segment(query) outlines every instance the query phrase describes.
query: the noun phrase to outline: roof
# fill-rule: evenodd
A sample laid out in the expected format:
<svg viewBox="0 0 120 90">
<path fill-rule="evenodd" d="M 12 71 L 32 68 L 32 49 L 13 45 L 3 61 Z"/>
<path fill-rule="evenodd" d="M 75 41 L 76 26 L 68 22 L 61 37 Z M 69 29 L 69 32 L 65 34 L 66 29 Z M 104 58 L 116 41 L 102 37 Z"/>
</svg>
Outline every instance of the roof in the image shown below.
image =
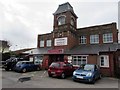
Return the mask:
<svg viewBox="0 0 120 90">
<path fill-rule="evenodd" d="M 87 54 L 85 55 L 90 54 L 99 54 L 99 52 L 112 51 L 117 51 L 115 50 L 120 49 L 120 44 L 101 44 L 103 45 L 98 44 L 90 45 L 92 44 L 88 45 L 80 45 L 75 47 L 68 51 L 66 51 L 66 54 L 85 54 L 83 55 Z"/>
<path fill-rule="evenodd" d="M 102 45 L 98 44 L 93 44 L 95 45 L 88 44 L 90 45 L 79 45 L 69 50 L 64 50 L 64 52 L 59 54 L 79 54 L 84 55 L 95 54 L 99 54 L 99 52 L 104 52 L 117 51 L 115 50 L 120 49 L 120 44 L 100 44 Z M 47 51 L 51 50 L 55 50 L 51 48 L 35 48 L 37 49 L 33 49 L 25 52 L 23 52 L 30 55 L 37 54 L 35 55 L 39 54 L 43 55 L 44 54 L 51 54 Z M 51 53 L 54 54 L 56 53 Z"/>
<path fill-rule="evenodd" d="M 27 51 L 34 49 L 35 48 L 25 48 L 27 49 L 22 49 L 14 51 L 11 51 L 17 54 L 20 54 Z"/>
<path fill-rule="evenodd" d="M 62 13 L 68 11 L 70 11 L 77 17 L 75 13 L 74 12 L 73 7 L 69 4 L 71 3 L 67 2 L 66 3 L 59 5 L 59 6 L 55 13 L 53 14 L 57 14 Z"/>
<path fill-rule="evenodd" d="M 37 48 L 24 52 L 25 53 L 30 55 L 35 54 L 47 54 L 48 52 L 48 50 L 52 49 L 50 48 Z"/>
</svg>

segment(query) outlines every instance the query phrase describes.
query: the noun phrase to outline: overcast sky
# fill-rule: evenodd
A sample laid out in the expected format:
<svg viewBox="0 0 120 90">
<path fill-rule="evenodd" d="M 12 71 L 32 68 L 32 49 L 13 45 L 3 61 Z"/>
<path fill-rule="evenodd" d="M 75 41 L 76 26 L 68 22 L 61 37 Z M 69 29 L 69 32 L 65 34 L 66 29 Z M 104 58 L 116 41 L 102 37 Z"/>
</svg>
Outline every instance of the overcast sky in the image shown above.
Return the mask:
<svg viewBox="0 0 120 90">
<path fill-rule="evenodd" d="M 65 2 L 69 2 L 73 7 L 74 11 L 78 17 L 77 24 L 77 25 L 78 28 L 104 24 L 115 22 L 116 22 L 118 26 L 118 1 L 120 0 L 0 0 L 0 40 L 6 40 L 10 41 L 12 50 L 18 49 L 29 48 L 31 47 L 36 48 L 37 46 L 37 38 L 38 34 L 50 33 L 53 29 L 53 14 L 57 9 L 59 5 L 65 3 Z M 120 41 L 120 36 L 119 39 Z"/>
</svg>

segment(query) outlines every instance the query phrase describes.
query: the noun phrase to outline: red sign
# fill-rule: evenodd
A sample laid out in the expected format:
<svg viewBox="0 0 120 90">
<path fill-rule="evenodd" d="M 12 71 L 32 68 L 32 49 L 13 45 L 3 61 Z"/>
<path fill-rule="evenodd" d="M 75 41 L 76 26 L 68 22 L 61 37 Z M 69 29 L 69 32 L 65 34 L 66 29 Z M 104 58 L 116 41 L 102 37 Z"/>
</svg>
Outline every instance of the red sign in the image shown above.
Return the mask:
<svg viewBox="0 0 120 90">
<path fill-rule="evenodd" d="M 51 54 L 59 54 L 64 53 L 64 49 L 51 49 L 53 50 L 48 50 L 48 53 Z"/>
</svg>

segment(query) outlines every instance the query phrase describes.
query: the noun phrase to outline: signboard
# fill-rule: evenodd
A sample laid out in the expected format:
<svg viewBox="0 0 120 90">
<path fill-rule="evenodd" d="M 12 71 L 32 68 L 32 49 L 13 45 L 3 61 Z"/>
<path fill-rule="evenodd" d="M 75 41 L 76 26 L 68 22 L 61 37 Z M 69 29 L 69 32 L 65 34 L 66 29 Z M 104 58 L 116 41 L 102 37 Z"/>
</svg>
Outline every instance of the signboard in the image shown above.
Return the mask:
<svg viewBox="0 0 120 90">
<path fill-rule="evenodd" d="M 65 38 L 56 38 L 54 41 L 54 45 L 56 46 L 60 46 L 67 45 L 67 37 L 63 37 Z"/>
<path fill-rule="evenodd" d="M 52 49 L 47 51 L 49 52 L 47 53 L 52 54 L 59 54 L 64 53 L 64 49 Z"/>
</svg>

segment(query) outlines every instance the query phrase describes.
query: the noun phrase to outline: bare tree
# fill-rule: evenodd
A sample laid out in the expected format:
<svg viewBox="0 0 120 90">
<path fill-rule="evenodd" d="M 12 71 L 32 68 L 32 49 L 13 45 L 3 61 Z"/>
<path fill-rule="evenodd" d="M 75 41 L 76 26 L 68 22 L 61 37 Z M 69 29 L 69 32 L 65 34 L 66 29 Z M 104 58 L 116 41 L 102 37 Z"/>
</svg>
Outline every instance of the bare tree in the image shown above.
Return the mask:
<svg viewBox="0 0 120 90">
<path fill-rule="evenodd" d="M 2 48 L 1 52 L 4 53 L 5 49 L 9 49 L 10 45 L 11 47 L 10 41 L 4 40 L 2 40 L 1 42 L 0 40 L 1 44 L 1 48 Z"/>
</svg>

